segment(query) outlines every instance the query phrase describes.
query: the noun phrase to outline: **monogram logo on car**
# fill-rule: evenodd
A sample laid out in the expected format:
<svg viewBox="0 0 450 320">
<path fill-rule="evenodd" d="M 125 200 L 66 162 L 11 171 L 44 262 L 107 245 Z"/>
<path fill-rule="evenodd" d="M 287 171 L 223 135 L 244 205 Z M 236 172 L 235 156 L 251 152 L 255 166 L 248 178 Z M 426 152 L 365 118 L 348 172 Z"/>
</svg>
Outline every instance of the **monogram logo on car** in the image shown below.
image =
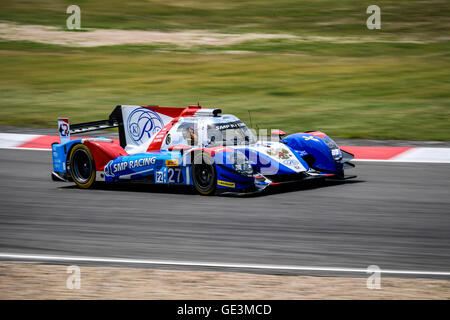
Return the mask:
<svg viewBox="0 0 450 320">
<path fill-rule="evenodd" d="M 127 128 L 129 136 L 135 143 L 139 144 L 146 140 L 160 131 L 164 126 L 163 120 L 161 118 L 157 113 L 151 110 L 144 108 L 137 108 L 130 113 L 127 120 L 128 126 Z"/>
</svg>

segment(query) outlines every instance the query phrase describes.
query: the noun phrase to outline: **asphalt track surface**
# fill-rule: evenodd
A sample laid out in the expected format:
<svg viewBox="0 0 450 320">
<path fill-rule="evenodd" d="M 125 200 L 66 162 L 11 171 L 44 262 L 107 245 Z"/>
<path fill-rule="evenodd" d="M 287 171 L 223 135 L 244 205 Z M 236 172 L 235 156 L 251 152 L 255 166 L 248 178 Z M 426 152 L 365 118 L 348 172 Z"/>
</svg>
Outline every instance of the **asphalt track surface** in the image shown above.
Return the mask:
<svg viewBox="0 0 450 320">
<path fill-rule="evenodd" d="M 175 260 L 262 264 L 276 264 L 331 267 L 365 268 L 370 265 L 377 265 L 383 269 L 450 271 L 450 164 L 359 162 L 353 172 L 359 175 L 357 179 L 343 183 L 329 182 L 277 188 L 263 195 L 252 197 L 206 197 L 195 194 L 191 189 L 141 185 L 101 186 L 93 190 L 78 189 L 72 183 L 54 182 L 50 180 L 51 154 L 45 151 L 13 150 L 0 150 L 0 253 L 14 253 Z"/>
</svg>

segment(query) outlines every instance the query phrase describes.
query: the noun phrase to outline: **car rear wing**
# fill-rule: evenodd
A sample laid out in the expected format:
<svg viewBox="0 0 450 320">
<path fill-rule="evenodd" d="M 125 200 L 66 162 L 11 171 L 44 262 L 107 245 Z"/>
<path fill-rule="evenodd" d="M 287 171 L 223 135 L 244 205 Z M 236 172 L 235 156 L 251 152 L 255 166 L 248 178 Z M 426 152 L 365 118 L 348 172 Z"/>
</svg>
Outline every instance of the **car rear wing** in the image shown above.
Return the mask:
<svg viewBox="0 0 450 320">
<path fill-rule="evenodd" d="M 103 120 L 99 120 L 101 121 L 96 121 L 84 123 L 76 124 L 70 126 L 70 133 L 73 134 L 85 133 L 86 132 L 101 130 L 118 127 L 119 125 L 117 121 Z"/>
<path fill-rule="evenodd" d="M 123 121 L 121 107 L 120 105 L 116 106 L 112 113 L 110 114 L 109 119 L 76 124 L 70 125 L 69 119 L 58 119 L 58 129 L 60 137 L 60 143 L 64 143 L 70 140 L 70 134 L 79 134 L 88 132 L 101 130 L 119 127 L 119 134 L 120 144 L 122 147 L 126 147 L 125 134 L 123 125 Z"/>
</svg>

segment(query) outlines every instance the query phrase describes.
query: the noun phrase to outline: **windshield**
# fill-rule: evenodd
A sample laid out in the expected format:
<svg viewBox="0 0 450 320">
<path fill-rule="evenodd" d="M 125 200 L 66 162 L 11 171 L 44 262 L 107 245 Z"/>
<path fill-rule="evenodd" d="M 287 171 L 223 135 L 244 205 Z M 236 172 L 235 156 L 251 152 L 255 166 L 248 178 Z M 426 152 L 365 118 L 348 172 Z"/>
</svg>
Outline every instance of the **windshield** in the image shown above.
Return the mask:
<svg viewBox="0 0 450 320">
<path fill-rule="evenodd" d="M 224 121 L 225 119 L 221 118 L 217 118 L 213 119 L 212 123 L 209 123 L 207 127 L 207 137 L 208 145 L 211 146 L 239 145 L 255 143 L 256 141 L 253 134 L 245 124 L 245 123 L 233 116 L 234 119 L 229 119 L 229 121 Z"/>
<path fill-rule="evenodd" d="M 175 145 L 198 146 L 200 141 L 199 136 L 199 119 L 190 117 L 186 118 L 181 118 L 167 134 L 161 146 L 161 149 L 166 149 L 170 147 Z"/>
</svg>

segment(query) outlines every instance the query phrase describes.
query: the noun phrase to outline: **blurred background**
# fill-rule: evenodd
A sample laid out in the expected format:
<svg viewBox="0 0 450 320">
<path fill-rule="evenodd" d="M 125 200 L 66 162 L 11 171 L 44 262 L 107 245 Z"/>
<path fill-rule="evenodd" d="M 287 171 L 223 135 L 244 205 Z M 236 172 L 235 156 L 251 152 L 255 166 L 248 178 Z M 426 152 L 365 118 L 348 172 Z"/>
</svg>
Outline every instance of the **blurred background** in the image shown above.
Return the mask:
<svg viewBox="0 0 450 320">
<path fill-rule="evenodd" d="M 252 112 L 253 124 L 263 128 L 280 128 L 289 133 L 305 130 L 323 130 L 333 137 L 346 138 L 424 140 L 450 140 L 450 79 L 449 75 L 450 57 L 450 1 L 338 1 L 318 0 L 310 1 L 288 0 L 271 1 L 181 0 L 122 1 L 118 0 L 36 1 L 0 0 L 0 125 L 54 127 L 58 116 L 70 116 L 72 123 L 105 118 L 117 104 L 184 106 L 191 104 L 220 107 L 226 113 L 233 113 L 248 123 L 248 109 Z M 81 30 L 66 30 L 67 6 L 75 4 L 81 8 Z M 381 7 L 381 30 L 368 30 L 366 8 L 373 3 Z"/>
</svg>

